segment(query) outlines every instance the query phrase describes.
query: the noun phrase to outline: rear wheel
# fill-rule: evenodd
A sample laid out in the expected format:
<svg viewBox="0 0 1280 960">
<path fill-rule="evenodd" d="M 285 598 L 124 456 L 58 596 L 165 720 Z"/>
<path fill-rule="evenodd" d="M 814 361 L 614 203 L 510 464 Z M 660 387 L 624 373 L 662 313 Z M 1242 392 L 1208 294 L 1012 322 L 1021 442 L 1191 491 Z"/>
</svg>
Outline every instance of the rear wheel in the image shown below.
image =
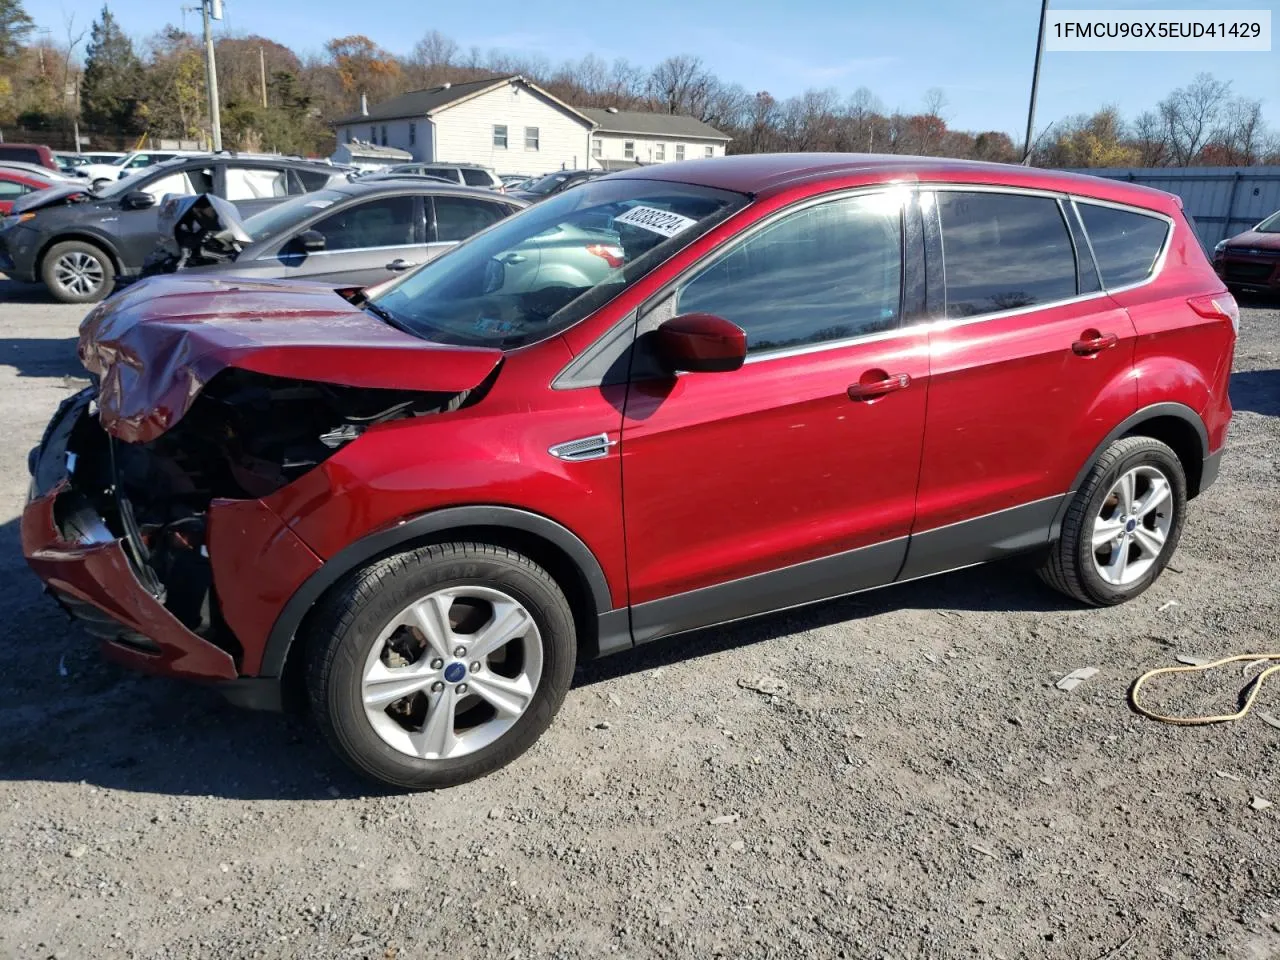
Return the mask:
<svg viewBox="0 0 1280 960">
<path fill-rule="evenodd" d="M 1126 437 L 1111 445 L 1098 460 L 1070 506 L 1060 534 L 1040 572 L 1046 583 L 1073 598 L 1094 605 L 1116 605 L 1139 595 L 1155 581 L 1176 548 L 1182 528 L 1186 502 L 1186 475 L 1174 451 L 1163 443 L 1150 437 Z"/>
<path fill-rule="evenodd" d="M 576 644 L 572 612 L 560 588 L 546 571 L 516 552 L 488 544 L 452 543 L 418 548 L 371 565 L 338 590 L 320 609 L 309 647 L 308 684 L 312 708 L 329 743 L 355 769 L 386 784 L 409 789 L 432 789 L 460 784 L 498 769 L 527 750 L 549 725 L 567 693 L 575 662 Z"/>
<path fill-rule="evenodd" d="M 115 270 L 110 256 L 98 246 L 84 241 L 67 241 L 53 245 L 46 253 L 41 264 L 42 279 L 53 297 L 62 303 L 88 303 L 100 300 L 109 294 L 114 286 Z"/>
</svg>

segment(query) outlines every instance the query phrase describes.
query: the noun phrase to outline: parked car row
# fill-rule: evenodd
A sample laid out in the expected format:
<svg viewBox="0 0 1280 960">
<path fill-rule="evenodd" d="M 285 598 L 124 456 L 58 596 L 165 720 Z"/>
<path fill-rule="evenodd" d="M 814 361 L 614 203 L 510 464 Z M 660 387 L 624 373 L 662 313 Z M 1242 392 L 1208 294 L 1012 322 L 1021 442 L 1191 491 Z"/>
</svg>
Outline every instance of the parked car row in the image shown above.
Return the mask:
<svg viewBox="0 0 1280 960">
<path fill-rule="evenodd" d="M 1214 251 L 1213 263 L 1218 274 L 1230 288 L 1244 292 L 1280 294 L 1280 210 L 1248 230 L 1219 242 Z"/>
</svg>

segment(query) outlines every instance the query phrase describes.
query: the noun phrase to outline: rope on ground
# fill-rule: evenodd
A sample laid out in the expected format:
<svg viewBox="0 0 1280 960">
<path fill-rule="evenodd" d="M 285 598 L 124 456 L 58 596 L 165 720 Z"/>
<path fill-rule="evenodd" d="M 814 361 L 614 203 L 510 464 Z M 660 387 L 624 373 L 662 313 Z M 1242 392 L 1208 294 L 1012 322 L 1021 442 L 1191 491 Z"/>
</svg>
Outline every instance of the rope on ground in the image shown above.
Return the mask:
<svg viewBox="0 0 1280 960">
<path fill-rule="evenodd" d="M 1130 688 L 1129 697 L 1132 708 L 1141 715 L 1153 720 L 1176 725 L 1204 725 L 1239 720 L 1249 713 L 1266 678 L 1275 673 L 1280 673 L 1280 653 L 1250 653 L 1225 658 L 1208 663 L 1152 669 L 1138 677 Z M 1255 676 L 1241 689 L 1239 696 L 1243 696 L 1243 704 L 1237 712 L 1232 714 L 1201 716 L 1171 716 L 1160 714 L 1142 705 L 1139 700 L 1139 693 L 1145 682 L 1156 676 L 1167 674 L 1207 671 L 1224 665 L 1241 661 L 1264 662 L 1271 661 L 1272 665 Z"/>
</svg>

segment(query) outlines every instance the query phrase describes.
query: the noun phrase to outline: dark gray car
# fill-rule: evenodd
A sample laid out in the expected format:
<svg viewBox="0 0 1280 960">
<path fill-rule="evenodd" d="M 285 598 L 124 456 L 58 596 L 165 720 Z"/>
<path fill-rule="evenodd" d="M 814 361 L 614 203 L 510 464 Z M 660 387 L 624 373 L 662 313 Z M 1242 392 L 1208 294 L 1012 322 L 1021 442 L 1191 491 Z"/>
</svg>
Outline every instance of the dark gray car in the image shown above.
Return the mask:
<svg viewBox="0 0 1280 960">
<path fill-rule="evenodd" d="M 461 241 L 527 205 L 488 190 L 449 186 L 418 179 L 347 183 L 288 200 L 245 220 L 242 227 L 252 240 L 230 261 L 186 267 L 183 272 L 232 275 L 256 278 L 317 280 L 356 286 L 371 286 L 430 260 Z"/>
</svg>

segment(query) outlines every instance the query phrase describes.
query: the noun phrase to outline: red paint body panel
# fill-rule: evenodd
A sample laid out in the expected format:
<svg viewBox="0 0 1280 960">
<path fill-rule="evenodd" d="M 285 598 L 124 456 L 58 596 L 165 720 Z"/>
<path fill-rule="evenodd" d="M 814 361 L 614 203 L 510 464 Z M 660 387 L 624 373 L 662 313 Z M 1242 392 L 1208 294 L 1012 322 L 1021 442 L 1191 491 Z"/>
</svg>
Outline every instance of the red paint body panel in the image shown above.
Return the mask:
<svg viewBox="0 0 1280 960">
<path fill-rule="evenodd" d="M 509 355 L 499 378 L 481 403 L 450 413 L 384 424 L 342 449 L 314 471 L 264 500 L 276 514 L 290 519 L 290 527 L 319 557 L 328 558 L 356 540 L 420 514 L 447 506 L 509 505 L 551 518 L 578 536 L 591 549 L 608 579 L 614 606 L 625 607 L 627 596 L 622 527 L 620 462 L 617 456 L 575 463 L 559 461 L 547 451 L 557 443 L 602 433 L 618 440 L 625 387 L 554 391 L 548 384 L 572 357 L 561 340 L 553 340 Z"/>
<path fill-rule="evenodd" d="M 1105 296 L 1044 310 L 937 327 L 930 336 L 931 369 L 928 424 L 925 433 L 915 531 L 923 531 L 1067 492 L 1078 470 L 1109 431 L 1137 408 L 1137 392 L 1132 373 L 1134 329 L 1125 311 Z M 1090 356 L 1076 356 L 1071 345 L 1091 332 L 1118 336 L 1117 345 Z"/>
<path fill-rule="evenodd" d="M 927 335 L 922 331 L 846 347 L 750 363 L 734 373 L 687 374 L 678 379 L 633 385 L 623 426 L 622 453 L 631 602 L 639 603 L 907 535 L 911 526 L 928 387 Z M 874 370 L 873 380 L 903 374 L 912 379 L 908 387 L 869 401 L 851 400 L 848 389 Z"/>
<path fill-rule="evenodd" d="M 252 676 L 259 672 L 267 639 L 281 608 L 312 573 L 320 568 L 322 561 L 260 500 L 215 500 L 209 509 L 207 542 L 215 592 L 225 621 L 243 647 L 242 673 Z"/>
<path fill-rule="evenodd" d="M 52 181 L 41 179 L 21 171 L 9 168 L 0 168 L 0 181 L 17 184 L 29 188 L 32 192 L 46 189 L 52 185 Z M 8 215 L 11 211 L 14 204 L 14 198 L 0 199 L 0 214 Z"/>
<path fill-rule="evenodd" d="M 132 570 L 118 540 L 85 544 L 64 541 L 53 520 L 54 501 L 66 490 L 65 482 L 46 495 L 29 503 L 23 515 L 21 529 L 23 552 L 33 570 L 53 590 L 102 610 L 122 626 L 155 642 L 160 652 L 149 654 L 105 640 L 104 649 L 116 660 L 143 672 L 204 680 L 234 679 L 238 674 L 233 659 L 228 653 L 192 633 L 142 587 Z"/>
<path fill-rule="evenodd" d="M 179 421 L 211 377 L 229 366 L 275 376 L 347 385 L 454 393 L 478 386 L 502 360 L 501 350 L 437 346 L 397 330 L 336 295 L 331 287 L 285 281 L 213 280 L 175 276 L 153 277 L 104 302 L 88 314 L 81 328 L 79 355 L 86 368 L 100 377 L 100 418 L 104 428 L 125 442 L 146 442 L 159 436 Z"/>
</svg>

